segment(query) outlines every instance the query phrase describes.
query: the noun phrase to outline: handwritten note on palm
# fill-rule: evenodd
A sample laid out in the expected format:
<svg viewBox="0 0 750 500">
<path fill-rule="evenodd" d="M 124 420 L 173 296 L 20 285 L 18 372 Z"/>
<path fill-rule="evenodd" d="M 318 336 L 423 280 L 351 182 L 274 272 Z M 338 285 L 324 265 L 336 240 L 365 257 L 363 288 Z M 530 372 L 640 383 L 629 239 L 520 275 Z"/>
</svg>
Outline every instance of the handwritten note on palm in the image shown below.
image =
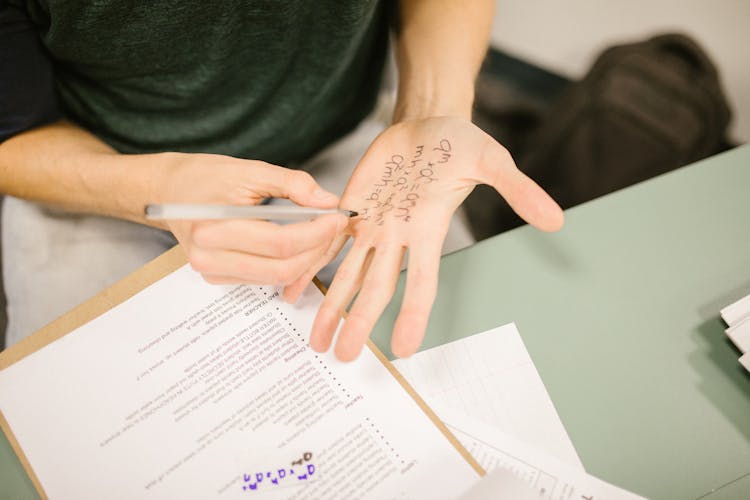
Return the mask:
<svg viewBox="0 0 750 500">
<path fill-rule="evenodd" d="M 429 193 L 433 190 L 429 185 L 439 181 L 440 171 L 449 168 L 452 148 L 449 140 L 444 138 L 439 140 L 437 146 L 425 148 L 424 144 L 417 145 L 409 157 L 397 153 L 392 155 L 385 163 L 380 179 L 372 185 L 372 190 L 365 200 L 364 206 L 360 210 L 361 222 L 371 221 L 378 226 L 384 226 L 387 219 L 395 218 L 405 223 L 411 222 L 420 210 L 418 206 L 424 205 L 423 198 L 428 202 L 436 198 L 438 193 Z"/>
<path fill-rule="evenodd" d="M 480 183 L 491 184 L 526 221 L 543 230 L 557 230 L 562 224 L 562 212 L 555 202 L 534 182 L 517 169 L 508 152 L 490 137 L 468 121 L 459 118 L 442 117 L 399 123 L 389 128 L 376 139 L 358 165 L 341 199 L 341 206 L 358 211 L 359 215 L 351 224 L 350 231 L 354 238 L 353 246 L 341 265 L 316 318 L 311 339 L 313 349 L 328 350 L 341 314 L 357 292 L 360 292 L 342 328 L 335 350 L 339 359 L 348 360 L 356 358 L 374 325 L 393 295 L 404 254 L 408 250 L 407 281 L 403 304 L 393 332 L 392 351 L 398 356 L 407 356 L 415 352 L 422 340 L 436 292 L 441 248 L 453 213 L 475 186 Z"/>
</svg>

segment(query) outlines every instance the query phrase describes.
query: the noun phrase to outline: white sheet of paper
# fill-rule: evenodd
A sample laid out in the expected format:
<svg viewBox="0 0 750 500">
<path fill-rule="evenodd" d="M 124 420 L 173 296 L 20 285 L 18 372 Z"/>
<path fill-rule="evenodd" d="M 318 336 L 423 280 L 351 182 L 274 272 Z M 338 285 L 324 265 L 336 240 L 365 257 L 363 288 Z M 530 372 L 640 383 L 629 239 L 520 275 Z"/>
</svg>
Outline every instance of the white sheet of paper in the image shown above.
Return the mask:
<svg viewBox="0 0 750 500">
<path fill-rule="evenodd" d="M 748 295 L 723 308 L 720 312 L 722 317 L 728 326 L 732 326 L 741 320 L 746 317 L 750 317 L 750 295 Z"/>
<path fill-rule="evenodd" d="M 186 265 L 98 318 L 0 372 L 0 408 L 50 498 L 246 498 L 260 495 L 264 498 L 455 498 L 469 488 L 479 477 L 368 348 L 355 363 L 338 363 L 330 352 L 319 356 L 308 347 L 309 331 L 322 295 L 311 285 L 296 305 L 284 304 L 273 287 L 210 286 Z"/>
<path fill-rule="evenodd" d="M 558 458 L 583 470 L 583 466 L 520 336 L 515 324 L 511 323 L 418 353 L 409 358 L 397 360 L 393 363 L 421 396 L 431 405 L 448 406 L 497 427 L 501 430 L 550 453 Z"/>
<path fill-rule="evenodd" d="M 749 352 L 750 350 L 750 315 L 740 320 L 725 330 L 726 335 L 730 338 L 737 348 L 744 353 Z"/>
<path fill-rule="evenodd" d="M 489 472 L 501 467 L 528 483 L 543 499 L 631 500 L 644 500 L 640 496 L 605 482 L 553 457 L 552 455 L 520 441 L 492 426 L 447 407 L 434 407 L 438 414 L 454 435 L 459 439 L 485 470 Z"/>
<path fill-rule="evenodd" d="M 746 370 L 750 372 L 750 353 L 745 353 L 738 359 L 741 364 Z"/>
</svg>

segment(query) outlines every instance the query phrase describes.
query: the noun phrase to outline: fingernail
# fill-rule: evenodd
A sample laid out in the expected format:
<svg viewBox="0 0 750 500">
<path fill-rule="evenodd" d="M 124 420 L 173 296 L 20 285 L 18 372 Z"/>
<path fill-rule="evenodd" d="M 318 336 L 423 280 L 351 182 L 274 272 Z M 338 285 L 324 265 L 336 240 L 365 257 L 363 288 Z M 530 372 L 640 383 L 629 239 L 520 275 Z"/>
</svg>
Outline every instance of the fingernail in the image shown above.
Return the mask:
<svg viewBox="0 0 750 500">
<path fill-rule="evenodd" d="M 319 199 L 325 201 L 329 201 L 338 199 L 338 197 L 334 194 L 327 191 L 321 188 L 319 188 L 314 192 L 314 196 Z"/>
</svg>

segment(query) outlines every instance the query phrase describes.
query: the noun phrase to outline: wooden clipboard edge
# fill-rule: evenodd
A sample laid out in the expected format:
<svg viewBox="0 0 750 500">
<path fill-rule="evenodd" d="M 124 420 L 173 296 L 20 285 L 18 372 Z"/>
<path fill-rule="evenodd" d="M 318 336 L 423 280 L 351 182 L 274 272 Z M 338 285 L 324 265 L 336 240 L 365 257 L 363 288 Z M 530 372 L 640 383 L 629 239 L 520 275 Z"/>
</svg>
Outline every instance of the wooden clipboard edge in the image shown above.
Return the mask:
<svg viewBox="0 0 750 500">
<path fill-rule="evenodd" d="M 4 369 L 105 313 L 186 264 L 188 259 L 181 247 L 176 245 L 111 286 L 24 339 L 0 353 L 0 370 Z M 392 364 L 369 338 L 366 345 L 412 398 L 433 423 L 480 476 L 486 474 L 483 469 Z M 0 428 L 5 434 L 13 450 L 41 498 L 48 498 L 38 478 L 0 409 Z M 326 294 L 326 288 L 315 278 L 314 283 L 322 293 Z"/>
<path fill-rule="evenodd" d="M 177 245 L 128 275 L 116 283 L 24 339 L 0 353 L 0 370 L 8 367 L 92 320 L 135 295 L 145 288 L 178 269 L 188 261 L 181 247 Z M 0 428 L 5 434 L 12 448 L 40 497 L 44 499 L 49 499 L 39 480 L 0 409 Z"/>
<path fill-rule="evenodd" d="M 429 405 L 420 396 L 392 363 L 368 337 L 367 345 L 375 355 L 392 375 L 415 401 L 420 408 L 476 472 L 480 477 L 485 475 L 486 471 L 482 467 L 439 418 Z"/>
<path fill-rule="evenodd" d="M 375 344 L 369 337 L 366 345 L 402 387 L 416 403 L 438 429 L 477 473 L 480 477 L 485 475 L 486 471 L 482 467 L 440 419 L 437 415 L 392 363 Z M 325 295 L 328 289 L 315 277 L 313 282 L 321 292 Z M 346 311 L 342 316 L 346 317 Z"/>
</svg>

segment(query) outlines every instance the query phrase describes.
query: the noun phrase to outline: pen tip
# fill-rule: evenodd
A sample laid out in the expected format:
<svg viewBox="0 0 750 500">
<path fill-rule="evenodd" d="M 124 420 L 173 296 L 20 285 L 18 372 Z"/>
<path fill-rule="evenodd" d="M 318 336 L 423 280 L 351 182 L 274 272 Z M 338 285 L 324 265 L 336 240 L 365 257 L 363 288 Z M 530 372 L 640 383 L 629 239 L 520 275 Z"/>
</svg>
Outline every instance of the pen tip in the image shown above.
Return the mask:
<svg viewBox="0 0 750 500">
<path fill-rule="evenodd" d="M 358 216 L 358 212 L 350 210 L 346 211 L 348 212 L 350 218 Z"/>
</svg>

